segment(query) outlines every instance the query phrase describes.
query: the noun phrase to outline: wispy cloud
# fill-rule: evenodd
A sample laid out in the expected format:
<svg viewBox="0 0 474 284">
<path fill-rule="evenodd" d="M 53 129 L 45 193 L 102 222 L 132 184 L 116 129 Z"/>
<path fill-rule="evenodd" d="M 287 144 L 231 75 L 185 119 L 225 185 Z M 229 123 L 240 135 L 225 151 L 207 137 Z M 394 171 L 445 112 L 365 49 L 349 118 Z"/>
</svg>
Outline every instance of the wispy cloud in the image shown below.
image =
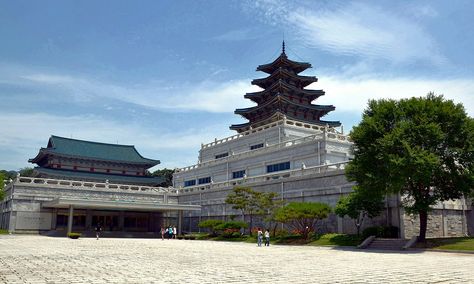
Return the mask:
<svg viewBox="0 0 474 284">
<path fill-rule="evenodd" d="M 450 99 L 457 103 L 462 103 L 470 116 L 474 117 L 474 80 L 468 78 L 435 80 L 434 79 L 399 77 L 391 78 L 383 78 L 376 76 L 365 75 L 364 77 L 355 77 L 325 76 L 317 83 L 308 87 L 311 88 L 322 88 L 328 93 L 317 101 L 318 104 L 332 104 L 336 106 L 336 111 L 350 112 L 356 114 L 361 114 L 366 107 L 369 99 L 376 99 L 387 98 L 396 99 L 425 96 L 428 92 L 433 92 L 438 95 L 442 94 L 446 99 Z"/>
<path fill-rule="evenodd" d="M 230 42 L 237 41 L 251 40 L 256 39 L 262 37 L 262 32 L 257 31 L 257 30 L 246 28 L 247 29 L 242 29 L 232 30 L 224 33 L 213 38 L 214 40 L 223 41 L 232 41 Z"/>
<path fill-rule="evenodd" d="M 35 84 L 38 89 L 44 88 L 53 89 L 61 92 L 65 95 L 70 95 L 81 100 L 94 100 L 100 97 L 118 100 L 146 107 L 160 110 L 183 111 L 202 111 L 219 113 L 220 112 L 228 113 L 233 111 L 236 106 L 247 106 L 251 104 L 247 101 L 242 96 L 247 92 L 258 90 L 260 88 L 250 85 L 250 79 L 234 80 L 221 82 L 209 81 L 204 81 L 197 84 L 186 83 L 179 85 L 158 81 L 137 85 L 123 85 L 115 83 L 100 81 L 81 76 L 60 75 L 48 73 L 30 73 L 32 74 L 21 75 L 20 78 L 27 81 L 31 84 Z M 20 84 L 23 82 L 16 82 Z"/>
<path fill-rule="evenodd" d="M 256 9 L 269 23 L 281 25 L 290 29 L 291 33 L 297 35 L 297 39 L 301 41 L 306 45 L 314 47 L 338 54 L 359 56 L 368 59 L 383 59 L 397 64 L 411 62 L 420 60 L 435 65 L 445 64 L 447 60 L 440 52 L 435 41 L 423 28 L 418 22 L 385 9 L 380 8 L 373 4 L 369 5 L 361 3 L 344 3 L 340 5 L 305 5 L 299 2 L 261 0 L 254 3 Z M 434 15 L 435 11 L 426 6 L 416 12 Z"/>
<path fill-rule="evenodd" d="M 1 112 L 0 117 L 0 146 L 3 152 L 8 153 L 9 159 L 0 161 L 0 168 L 11 169 L 12 165 L 16 168 L 27 166 L 27 159 L 35 156 L 40 147 L 45 147 L 50 134 L 84 140 L 131 145 L 135 145 L 139 152 L 147 157 L 161 159 L 163 167 L 182 167 L 196 162 L 199 147 L 201 142 L 207 143 L 211 141 L 218 135 L 228 135 L 225 125 L 219 122 L 199 128 L 191 127 L 185 129 L 159 128 L 152 128 L 148 125 L 132 123 L 122 123 L 103 119 L 99 116 L 90 115 L 76 116 L 61 116 L 42 113 L 15 113 Z"/>
</svg>

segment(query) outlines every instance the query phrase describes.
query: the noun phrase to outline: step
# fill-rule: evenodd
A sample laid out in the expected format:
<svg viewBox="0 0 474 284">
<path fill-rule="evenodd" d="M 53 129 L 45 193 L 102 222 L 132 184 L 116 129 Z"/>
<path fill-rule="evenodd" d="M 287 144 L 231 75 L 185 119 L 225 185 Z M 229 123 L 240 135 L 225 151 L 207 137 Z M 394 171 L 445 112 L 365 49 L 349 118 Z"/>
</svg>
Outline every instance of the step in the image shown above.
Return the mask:
<svg viewBox="0 0 474 284">
<path fill-rule="evenodd" d="M 366 247 L 369 249 L 390 250 L 401 250 L 408 241 L 409 240 L 399 239 L 375 239 Z"/>
</svg>

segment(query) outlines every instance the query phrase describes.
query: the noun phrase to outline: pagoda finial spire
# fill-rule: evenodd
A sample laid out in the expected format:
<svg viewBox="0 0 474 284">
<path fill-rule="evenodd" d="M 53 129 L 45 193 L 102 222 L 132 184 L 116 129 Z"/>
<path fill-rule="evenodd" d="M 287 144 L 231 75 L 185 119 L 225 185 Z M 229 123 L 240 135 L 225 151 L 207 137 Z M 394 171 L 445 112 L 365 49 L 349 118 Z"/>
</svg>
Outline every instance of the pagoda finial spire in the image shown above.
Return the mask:
<svg viewBox="0 0 474 284">
<path fill-rule="evenodd" d="M 282 44 L 282 54 L 285 54 L 285 42 L 283 39 Z"/>
</svg>

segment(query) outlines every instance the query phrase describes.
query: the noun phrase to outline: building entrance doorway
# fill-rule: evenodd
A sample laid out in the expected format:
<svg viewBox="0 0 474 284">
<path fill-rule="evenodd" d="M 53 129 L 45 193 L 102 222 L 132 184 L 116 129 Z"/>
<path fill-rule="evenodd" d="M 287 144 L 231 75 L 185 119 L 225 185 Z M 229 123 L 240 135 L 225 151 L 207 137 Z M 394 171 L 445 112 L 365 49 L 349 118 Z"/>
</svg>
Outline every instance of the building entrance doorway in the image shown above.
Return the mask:
<svg viewBox="0 0 474 284">
<path fill-rule="evenodd" d="M 107 231 L 115 231 L 120 230 L 119 225 L 119 216 L 103 215 L 93 215 L 92 218 L 92 226 L 94 227 L 99 223 L 101 224 L 102 228 L 102 230 Z"/>
</svg>

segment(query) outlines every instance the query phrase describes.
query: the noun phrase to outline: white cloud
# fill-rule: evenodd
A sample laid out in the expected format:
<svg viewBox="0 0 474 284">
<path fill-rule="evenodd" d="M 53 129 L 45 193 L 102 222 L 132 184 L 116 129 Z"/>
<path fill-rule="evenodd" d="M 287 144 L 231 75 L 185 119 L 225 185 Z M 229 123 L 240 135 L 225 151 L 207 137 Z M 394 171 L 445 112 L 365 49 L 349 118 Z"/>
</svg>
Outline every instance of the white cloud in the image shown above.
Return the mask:
<svg viewBox="0 0 474 284">
<path fill-rule="evenodd" d="M 420 60 L 437 65 L 446 63 L 446 59 L 439 51 L 435 41 L 423 28 L 418 22 L 394 13 L 387 9 L 382 9 L 374 5 L 368 5 L 360 3 L 346 3 L 342 5 L 325 7 L 314 5 L 304 5 L 300 3 L 262 0 L 264 1 L 257 1 L 255 5 L 267 21 L 272 24 L 279 25 L 289 28 L 291 32 L 297 35 L 298 39 L 307 45 L 338 54 L 362 56 L 366 59 L 383 59 L 395 63 L 405 63 Z M 435 13 L 428 7 L 424 7 L 420 13 Z"/>
<path fill-rule="evenodd" d="M 27 159 L 35 156 L 40 148 L 46 146 L 49 135 L 55 135 L 77 139 L 95 141 L 107 143 L 116 143 L 128 145 L 135 145 L 138 151 L 146 157 L 163 160 L 162 166 L 172 167 L 182 167 L 196 162 L 201 141 L 207 143 L 220 135 L 227 136 L 230 132 L 219 122 L 215 125 L 208 125 L 201 128 L 190 127 L 183 130 L 170 128 L 160 129 L 152 129 L 148 125 L 130 124 L 113 121 L 107 121 L 98 116 L 87 115 L 83 116 L 60 116 L 42 113 L 12 113 L 2 112 L 0 116 L 0 156 L 9 158 L 0 162 L 0 169 L 16 169 L 27 165 Z"/>
<path fill-rule="evenodd" d="M 32 73 L 25 75 L 21 75 L 20 78 L 26 80 L 30 83 L 35 83 L 37 88 L 55 88 L 60 91 L 65 95 L 70 95 L 79 100 L 94 100 L 98 97 L 105 97 L 111 99 L 117 99 L 126 102 L 155 109 L 168 110 L 220 112 L 228 113 L 233 111 L 237 106 L 241 107 L 250 106 L 251 102 L 243 98 L 245 93 L 258 90 L 260 88 L 250 85 L 250 79 L 234 80 L 224 82 L 204 81 L 198 84 L 190 84 L 174 85 L 169 83 L 159 82 L 152 82 L 146 85 L 135 85 L 127 86 L 106 82 L 102 82 L 88 78 L 44 73 Z"/>
<path fill-rule="evenodd" d="M 444 79 L 438 80 L 432 79 L 399 77 L 393 78 L 383 78 L 367 75 L 363 77 L 352 77 L 352 78 L 333 76 L 324 76 L 318 83 L 310 85 L 309 88 L 319 89 L 323 89 L 328 93 L 315 102 L 319 104 L 331 104 L 336 106 L 336 111 L 350 112 L 360 114 L 366 107 L 369 99 L 376 99 L 387 98 L 396 99 L 425 96 L 428 92 L 433 92 L 436 94 L 443 94 L 446 99 L 450 99 L 457 103 L 462 103 L 470 116 L 474 118 L 474 80 L 466 78 L 454 79 Z"/>
</svg>

